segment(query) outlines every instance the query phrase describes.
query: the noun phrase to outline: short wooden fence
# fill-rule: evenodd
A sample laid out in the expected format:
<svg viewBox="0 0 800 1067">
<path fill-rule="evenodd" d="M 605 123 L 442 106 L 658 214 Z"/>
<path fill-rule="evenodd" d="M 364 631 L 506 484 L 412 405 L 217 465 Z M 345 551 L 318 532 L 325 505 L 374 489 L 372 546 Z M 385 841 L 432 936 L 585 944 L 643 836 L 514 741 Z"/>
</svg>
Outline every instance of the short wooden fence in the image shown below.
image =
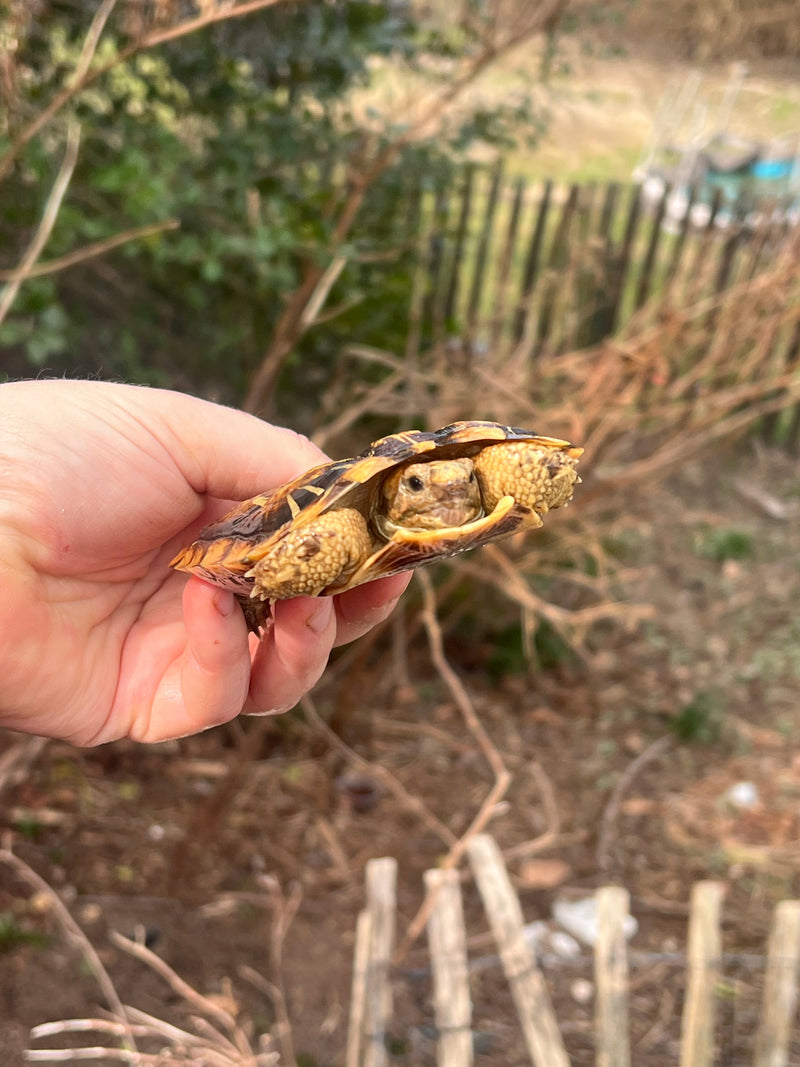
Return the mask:
<svg viewBox="0 0 800 1067">
<path fill-rule="evenodd" d="M 478 835 L 468 844 L 469 861 L 512 996 L 530 1063 L 537 1067 L 569 1067 L 571 1062 L 539 960 L 525 933 L 522 909 L 496 842 L 489 835 Z M 346 1067 L 387 1067 L 392 1060 L 386 1042 L 392 1026 L 392 955 L 394 947 L 397 862 L 391 858 L 370 861 L 366 874 L 366 905 L 357 923 Z M 473 1062 L 472 1007 L 460 878 L 456 870 L 431 870 L 424 874 L 430 908 L 428 924 L 438 1067 L 469 1067 Z M 717 1020 L 720 1000 L 724 993 L 721 924 L 723 885 L 705 880 L 692 887 L 686 955 L 687 978 L 680 1025 L 679 1067 L 708 1067 L 735 1062 L 716 1058 Z M 594 950 L 594 1062 L 600 1067 L 631 1067 L 631 1051 L 629 953 L 625 932 L 630 900 L 626 890 L 611 885 L 597 890 L 598 934 Z M 792 1067 L 800 1062 L 796 1014 L 800 965 L 800 900 L 786 900 L 776 906 L 765 962 L 761 1011 L 749 1059 L 735 1061 L 759 1067 Z"/>
<path fill-rule="evenodd" d="M 768 268 L 778 248 L 790 238 L 796 222 L 789 204 L 773 202 L 740 202 L 725 211 L 719 192 L 704 209 L 700 226 L 690 190 L 681 216 L 669 218 L 670 192 L 648 205 L 639 186 L 617 183 L 560 185 L 507 178 L 500 165 L 493 168 L 469 166 L 440 186 L 415 186 L 397 212 L 398 237 L 417 234 L 415 294 L 409 316 L 410 332 L 423 342 L 438 344 L 454 338 L 476 352 L 517 344 L 524 335 L 531 342 L 531 354 L 544 347 L 557 352 L 592 346 L 617 332 L 650 300 L 669 293 L 683 300 L 719 292 Z"/>
</svg>

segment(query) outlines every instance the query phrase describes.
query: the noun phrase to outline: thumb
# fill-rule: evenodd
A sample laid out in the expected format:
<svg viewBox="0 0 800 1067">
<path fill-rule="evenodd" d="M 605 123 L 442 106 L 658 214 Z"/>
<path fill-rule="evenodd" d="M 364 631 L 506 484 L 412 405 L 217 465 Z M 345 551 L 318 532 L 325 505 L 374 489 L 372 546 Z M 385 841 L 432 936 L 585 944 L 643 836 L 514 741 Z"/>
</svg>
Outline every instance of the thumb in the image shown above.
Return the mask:
<svg viewBox="0 0 800 1067">
<path fill-rule="evenodd" d="M 176 392 L 137 388 L 133 400 L 149 418 L 150 424 L 195 492 L 226 500 L 242 500 L 296 477 L 311 467 L 326 461 L 326 455 L 305 437 L 291 430 L 275 426 L 247 413 Z"/>
</svg>

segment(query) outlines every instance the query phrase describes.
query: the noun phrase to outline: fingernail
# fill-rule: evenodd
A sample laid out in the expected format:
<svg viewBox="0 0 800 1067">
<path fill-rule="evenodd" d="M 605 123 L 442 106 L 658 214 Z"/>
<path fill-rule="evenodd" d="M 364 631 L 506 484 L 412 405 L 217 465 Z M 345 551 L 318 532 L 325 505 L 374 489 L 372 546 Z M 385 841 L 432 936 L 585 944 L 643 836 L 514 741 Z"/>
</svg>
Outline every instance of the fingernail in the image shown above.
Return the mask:
<svg viewBox="0 0 800 1067">
<path fill-rule="evenodd" d="M 389 616 L 393 611 L 400 599 L 400 595 L 386 601 L 383 605 L 381 609 L 384 618 Z"/>
<path fill-rule="evenodd" d="M 396 597 L 369 609 L 360 615 L 360 621 L 365 625 L 373 626 L 385 620 L 391 614 L 400 598 Z"/>
<path fill-rule="evenodd" d="M 249 711 L 245 713 L 248 717 L 260 717 L 275 716 L 283 714 L 293 709 L 297 705 L 297 701 L 293 701 L 274 708 L 255 711 Z"/>
<path fill-rule="evenodd" d="M 216 590 L 212 599 L 213 606 L 220 616 L 225 617 L 229 617 L 235 609 L 236 605 L 235 599 L 232 594 L 224 590 Z"/>
<path fill-rule="evenodd" d="M 332 609 L 332 604 L 330 598 L 324 598 L 320 602 L 314 609 L 308 617 L 305 624 L 315 633 L 321 633 L 325 631 L 330 623 Z"/>
</svg>

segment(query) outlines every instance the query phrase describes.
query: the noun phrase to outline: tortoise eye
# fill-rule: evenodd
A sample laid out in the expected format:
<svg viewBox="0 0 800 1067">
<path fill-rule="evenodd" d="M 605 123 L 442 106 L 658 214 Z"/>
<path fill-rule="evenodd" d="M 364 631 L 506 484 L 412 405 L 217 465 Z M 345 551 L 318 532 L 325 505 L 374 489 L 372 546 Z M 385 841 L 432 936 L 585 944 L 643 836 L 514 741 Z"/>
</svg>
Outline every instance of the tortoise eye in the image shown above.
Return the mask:
<svg viewBox="0 0 800 1067">
<path fill-rule="evenodd" d="M 424 481 L 417 475 L 413 475 L 408 478 L 407 483 L 410 490 L 414 492 L 420 492 L 424 487 Z"/>
</svg>

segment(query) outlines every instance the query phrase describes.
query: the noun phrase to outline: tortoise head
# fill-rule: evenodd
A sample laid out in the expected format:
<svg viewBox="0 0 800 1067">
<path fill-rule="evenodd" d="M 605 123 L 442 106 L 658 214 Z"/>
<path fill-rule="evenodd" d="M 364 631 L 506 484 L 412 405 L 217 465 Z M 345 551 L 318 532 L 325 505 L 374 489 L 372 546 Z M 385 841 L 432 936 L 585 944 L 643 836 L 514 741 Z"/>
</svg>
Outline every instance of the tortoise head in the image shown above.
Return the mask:
<svg viewBox="0 0 800 1067">
<path fill-rule="evenodd" d="M 469 457 L 410 463 L 399 466 L 383 481 L 375 505 L 374 520 L 383 534 L 388 537 L 397 529 L 416 530 L 434 530 L 459 527 L 481 517 L 484 513 L 481 493 L 472 461 Z"/>
</svg>

